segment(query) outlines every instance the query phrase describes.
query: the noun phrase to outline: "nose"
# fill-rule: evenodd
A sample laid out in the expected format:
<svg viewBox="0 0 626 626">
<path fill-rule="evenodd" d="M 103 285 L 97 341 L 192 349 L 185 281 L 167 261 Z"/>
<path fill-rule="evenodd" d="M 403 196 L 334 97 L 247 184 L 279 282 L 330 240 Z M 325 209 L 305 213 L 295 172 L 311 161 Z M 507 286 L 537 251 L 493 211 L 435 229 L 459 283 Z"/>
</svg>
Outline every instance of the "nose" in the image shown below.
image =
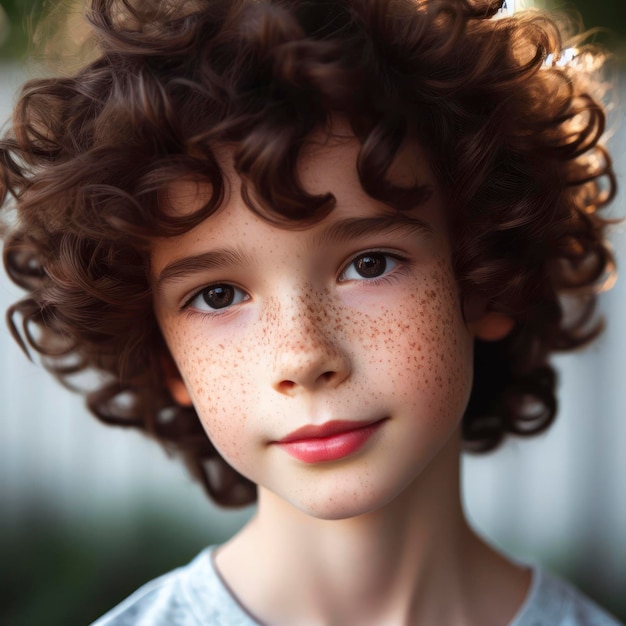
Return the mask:
<svg viewBox="0 0 626 626">
<path fill-rule="evenodd" d="M 337 320 L 331 321 L 329 314 L 320 306 L 313 307 L 302 302 L 296 307 L 286 307 L 280 316 L 282 324 L 275 317 L 274 350 L 273 385 L 274 389 L 283 395 L 294 396 L 302 392 L 336 387 L 349 377 L 351 370 L 350 358 L 340 340 L 340 325 Z"/>
</svg>

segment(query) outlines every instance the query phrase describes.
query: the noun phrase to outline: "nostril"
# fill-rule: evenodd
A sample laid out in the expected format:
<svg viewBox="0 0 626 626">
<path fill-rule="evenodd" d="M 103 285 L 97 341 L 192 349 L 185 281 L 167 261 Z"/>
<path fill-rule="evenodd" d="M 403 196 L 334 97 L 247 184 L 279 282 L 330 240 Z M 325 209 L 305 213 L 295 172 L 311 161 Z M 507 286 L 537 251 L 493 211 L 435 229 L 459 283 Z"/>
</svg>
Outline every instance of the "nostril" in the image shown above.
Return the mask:
<svg viewBox="0 0 626 626">
<path fill-rule="evenodd" d="M 288 380 L 282 380 L 278 385 L 278 390 L 284 393 L 291 391 L 296 385 L 296 383 L 292 381 Z"/>
<path fill-rule="evenodd" d="M 279 392 L 287 394 L 291 393 L 295 388 L 302 384 L 288 379 L 286 379 L 279 382 L 276 386 L 276 388 Z M 327 383 L 332 381 L 336 375 L 336 372 L 329 370 L 319 375 L 315 380 L 316 381 L 311 380 L 308 386 L 311 385 L 322 384 Z"/>
</svg>

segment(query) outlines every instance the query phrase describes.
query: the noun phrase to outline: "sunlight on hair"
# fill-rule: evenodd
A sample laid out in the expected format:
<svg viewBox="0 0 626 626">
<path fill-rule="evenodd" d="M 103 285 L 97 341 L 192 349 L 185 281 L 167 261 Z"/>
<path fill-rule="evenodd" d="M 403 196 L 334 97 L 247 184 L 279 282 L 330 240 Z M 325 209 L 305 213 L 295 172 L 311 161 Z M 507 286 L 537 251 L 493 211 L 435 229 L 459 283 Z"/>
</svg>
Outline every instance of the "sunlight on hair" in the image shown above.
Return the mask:
<svg viewBox="0 0 626 626">
<path fill-rule="evenodd" d="M 506 17 L 511 15 L 515 12 L 516 8 L 515 4 L 516 4 L 515 0 L 504 0 L 501 7 L 495 17 Z"/>
<path fill-rule="evenodd" d="M 536 2 L 533 0 L 503 0 L 501 7 L 496 14 L 496 18 L 512 16 L 515 12 L 521 10 L 530 8 L 535 6 Z"/>
<path fill-rule="evenodd" d="M 577 59 L 579 52 L 576 48 L 572 47 L 571 48 L 567 48 L 561 51 L 560 55 L 556 56 L 552 54 L 548 54 L 545 60 L 544 64 L 549 67 L 557 66 L 562 67 L 571 63 L 575 59 Z"/>
</svg>

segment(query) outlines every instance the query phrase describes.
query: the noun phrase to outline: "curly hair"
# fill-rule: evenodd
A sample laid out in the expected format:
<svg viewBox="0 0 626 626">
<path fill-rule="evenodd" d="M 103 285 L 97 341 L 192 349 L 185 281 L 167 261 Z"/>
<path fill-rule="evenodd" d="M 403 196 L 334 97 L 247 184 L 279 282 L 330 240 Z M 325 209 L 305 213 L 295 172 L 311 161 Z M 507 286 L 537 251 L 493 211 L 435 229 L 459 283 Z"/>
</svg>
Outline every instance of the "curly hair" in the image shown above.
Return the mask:
<svg viewBox="0 0 626 626">
<path fill-rule="evenodd" d="M 427 152 L 449 216 L 455 274 L 465 299 L 470 296 L 515 319 L 515 328 L 503 341 L 476 344 L 474 386 L 463 421 L 463 436 L 468 449 L 483 451 L 495 448 L 507 434 L 530 435 L 544 430 L 554 420 L 556 375 L 548 360 L 552 352 L 580 347 L 601 330 L 593 310 L 599 285 L 612 269 L 612 256 L 603 238 L 607 222 L 597 213 L 615 194 L 615 180 L 609 155 L 599 142 L 605 123 L 603 108 L 593 95 L 593 76 L 583 61 L 594 53 L 581 51 L 578 64 L 558 62 L 565 45 L 561 27 L 545 13 L 531 10 L 496 18 L 500 3 L 494 0 L 141 0 L 92 0 L 87 16 L 100 55 L 72 76 L 30 80 L 22 89 L 10 129 L 0 143 L 0 200 L 16 207 L 17 219 L 6 235 L 4 259 L 9 276 L 29 293 L 7 312 L 11 331 L 27 354 L 31 348 L 58 379 L 68 386 L 83 372 L 97 372 L 97 385 L 85 391 L 89 409 L 103 422 L 140 429 L 183 457 L 212 498 L 224 505 L 247 504 L 255 499 L 255 486 L 226 464 L 204 433 L 194 409 L 177 405 L 163 382 L 172 363 L 154 315 L 148 275 L 150 240 L 186 232 L 217 210 L 224 196 L 224 178 L 214 149 L 227 143 L 235 146 L 235 167 L 243 182 L 243 197 L 250 209 L 273 223 L 300 225 L 317 221 L 333 209 L 333 195 L 311 196 L 300 185 L 297 173 L 299 151 L 313 130 L 327 127 L 332 114 L 345 115 L 361 145 L 356 165 L 364 192 L 400 211 L 421 203 L 421 190 L 395 187 L 384 176 L 406 137 L 414 137 Z M 181 177 L 209 183 L 212 197 L 192 215 L 172 216 L 159 203 L 159 193 Z"/>
</svg>

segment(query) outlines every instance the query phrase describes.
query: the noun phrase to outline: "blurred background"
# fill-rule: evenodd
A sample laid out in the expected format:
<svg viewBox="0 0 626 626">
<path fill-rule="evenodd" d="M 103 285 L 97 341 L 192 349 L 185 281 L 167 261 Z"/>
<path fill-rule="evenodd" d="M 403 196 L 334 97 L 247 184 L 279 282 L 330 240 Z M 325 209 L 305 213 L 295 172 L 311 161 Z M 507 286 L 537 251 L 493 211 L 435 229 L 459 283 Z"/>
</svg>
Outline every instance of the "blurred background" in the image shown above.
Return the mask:
<svg viewBox="0 0 626 626">
<path fill-rule="evenodd" d="M 136 434 L 102 426 L 84 410 L 82 400 L 56 385 L 41 368 L 26 361 L 4 326 L 0 325 L 0 620 L 1 626 L 86 625 L 144 582 L 186 561 L 207 544 L 223 541 L 245 522 L 252 510 L 229 512 L 213 507 L 176 461 L 167 459 L 159 447 Z M 626 279 L 623 274 L 616 287 L 603 296 L 601 305 L 610 322 L 601 340 L 581 353 L 556 359 L 561 372 L 561 406 L 559 418 L 549 433 L 532 441 L 509 442 L 500 452 L 484 457 L 467 456 L 464 463 L 466 506 L 473 524 L 503 549 L 522 560 L 538 562 L 568 578 L 622 619 L 626 618 Z M 77 2 L 45 3 L 38 0 L 0 0 L 0 121 L 8 118 L 19 84 L 42 71 L 41 59 L 53 39 L 55 54 L 67 43 L 70 51 L 83 37 Z M 610 114 L 610 146 L 615 157 L 619 183 L 624 187 L 626 132 L 620 98 L 626 96 L 623 43 L 626 38 L 626 4 L 620 0 L 555 2 L 548 6 L 572 14 L 579 12 L 586 28 L 599 28 L 594 36 L 615 51 L 610 78 L 618 84 Z M 619 264 L 626 269 L 626 225 L 617 225 L 611 233 Z M 0 308 L 4 310 L 21 295 L 2 273 L 0 280 Z M 70 18 L 51 19 L 32 41 L 41 12 L 60 14 Z M 624 198 L 619 196 L 611 215 L 626 216 Z"/>
</svg>

